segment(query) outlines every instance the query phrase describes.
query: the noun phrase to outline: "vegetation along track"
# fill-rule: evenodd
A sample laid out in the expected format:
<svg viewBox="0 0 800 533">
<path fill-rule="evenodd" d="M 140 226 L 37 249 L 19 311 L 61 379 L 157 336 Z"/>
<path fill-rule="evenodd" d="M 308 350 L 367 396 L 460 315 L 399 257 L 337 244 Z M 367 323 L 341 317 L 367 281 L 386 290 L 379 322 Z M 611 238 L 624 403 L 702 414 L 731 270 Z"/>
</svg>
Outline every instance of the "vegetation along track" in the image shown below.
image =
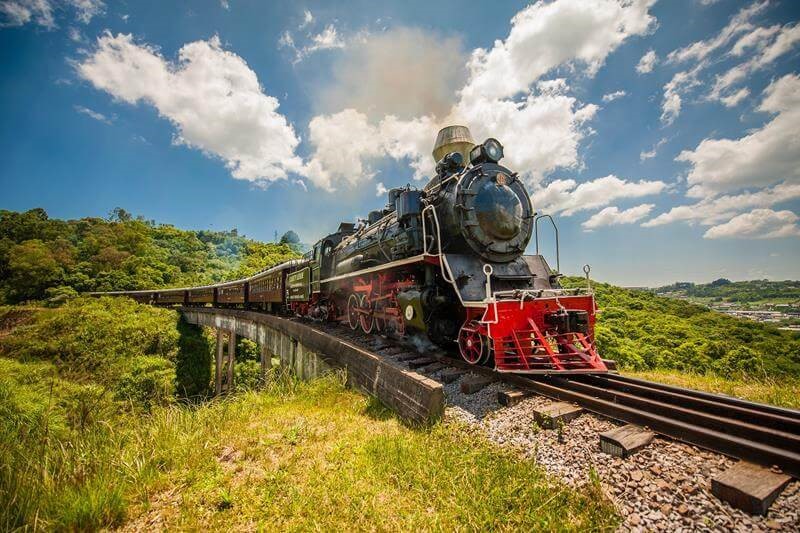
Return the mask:
<svg viewBox="0 0 800 533">
<path fill-rule="evenodd" d="M 575 403 L 592 412 L 613 419 L 646 427 L 660 434 L 713 451 L 770 467 L 777 466 L 784 472 L 800 479 L 800 411 L 751 402 L 732 397 L 676 387 L 628 377 L 613 373 L 592 375 L 542 376 L 531 377 L 517 374 L 497 373 L 486 367 L 476 367 L 451 357 L 441 350 L 434 348 L 419 354 L 434 358 L 449 366 L 467 369 L 478 374 L 493 376 L 516 387 L 554 399 Z M 408 359 L 403 354 L 415 352 L 415 347 L 407 346 L 401 352 L 397 352 L 398 345 L 385 338 L 368 338 L 343 328 L 333 326 L 331 332 L 380 352 L 390 348 L 392 358 Z"/>
</svg>

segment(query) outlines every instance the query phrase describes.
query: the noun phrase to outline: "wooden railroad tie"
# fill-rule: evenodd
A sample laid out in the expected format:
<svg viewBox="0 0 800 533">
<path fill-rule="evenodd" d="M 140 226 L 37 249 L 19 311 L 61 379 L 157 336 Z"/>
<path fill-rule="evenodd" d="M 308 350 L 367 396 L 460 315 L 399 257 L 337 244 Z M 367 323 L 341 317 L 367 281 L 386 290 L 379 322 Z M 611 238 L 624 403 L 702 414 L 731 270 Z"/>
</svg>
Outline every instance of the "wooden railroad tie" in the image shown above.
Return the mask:
<svg viewBox="0 0 800 533">
<path fill-rule="evenodd" d="M 600 446 L 602 451 L 616 457 L 624 458 L 633 454 L 650 443 L 656 434 L 639 426 L 632 424 L 628 424 L 599 434 Z"/>
<path fill-rule="evenodd" d="M 498 380 L 493 376 L 470 376 L 462 381 L 460 385 L 460 391 L 465 394 L 472 394 L 481 390 L 488 385 Z"/>
<path fill-rule="evenodd" d="M 453 382 L 459 379 L 463 375 L 467 373 L 467 371 L 462 369 L 454 368 L 450 368 L 442 371 L 440 375 L 441 381 L 448 384 Z"/>
<path fill-rule="evenodd" d="M 436 362 L 436 359 L 428 357 L 419 357 L 412 360 L 407 361 L 408 366 L 412 369 L 416 369 L 421 368 L 427 366 Z"/>
<path fill-rule="evenodd" d="M 532 395 L 532 393 L 527 391 L 515 390 L 504 390 L 498 392 L 498 403 L 504 406 L 510 407 L 515 405 L 519 403 L 524 399 Z"/>
<path fill-rule="evenodd" d="M 728 470 L 712 479 L 711 489 L 715 496 L 735 507 L 751 514 L 766 515 L 769 508 L 781 492 L 791 480 L 790 476 L 750 463 L 741 461 Z"/>
<path fill-rule="evenodd" d="M 534 417 L 537 424 L 544 429 L 554 429 L 562 425 L 567 423 L 576 418 L 583 412 L 582 408 L 570 403 L 564 402 L 556 402 L 534 410 Z"/>
</svg>

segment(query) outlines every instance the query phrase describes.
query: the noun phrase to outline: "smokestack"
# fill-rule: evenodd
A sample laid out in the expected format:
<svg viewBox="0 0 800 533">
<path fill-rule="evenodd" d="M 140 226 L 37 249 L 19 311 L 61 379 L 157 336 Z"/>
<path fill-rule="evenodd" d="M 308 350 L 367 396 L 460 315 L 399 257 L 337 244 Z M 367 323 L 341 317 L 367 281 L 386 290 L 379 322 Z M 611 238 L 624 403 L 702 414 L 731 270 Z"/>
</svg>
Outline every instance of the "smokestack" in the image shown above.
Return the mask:
<svg viewBox="0 0 800 533">
<path fill-rule="evenodd" d="M 442 157 L 452 152 L 457 152 L 461 153 L 464 159 L 465 163 L 469 161 L 469 152 L 475 145 L 468 127 L 459 125 L 452 125 L 443 128 L 438 132 L 433 151 L 433 155 L 435 162 L 440 161 Z"/>
</svg>

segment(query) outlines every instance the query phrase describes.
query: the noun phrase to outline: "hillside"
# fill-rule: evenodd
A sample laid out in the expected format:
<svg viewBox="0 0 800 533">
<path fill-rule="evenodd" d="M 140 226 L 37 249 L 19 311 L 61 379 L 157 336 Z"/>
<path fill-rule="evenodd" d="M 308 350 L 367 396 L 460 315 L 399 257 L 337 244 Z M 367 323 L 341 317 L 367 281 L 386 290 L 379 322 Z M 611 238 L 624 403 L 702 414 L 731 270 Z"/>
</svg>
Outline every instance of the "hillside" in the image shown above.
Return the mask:
<svg viewBox="0 0 800 533">
<path fill-rule="evenodd" d="M 603 357 L 616 360 L 622 367 L 634 370 L 670 369 L 697 373 L 713 372 L 724 377 L 747 375 L 756 378 L 784 376 L 800 377 L 800 336 L 793 332 L 781 331 L 773 326 L 726 316 L 703 306 L 680 300 L 661 297 L 648 291 L 625 289 L 602 283 L 594 282 L 593 286 L 600 311 L 598 322 L 597 341 Z M 566 278 L 564 286 L 579 286 L 586 283 L 582 278 Z"/>
<path fill-rule="evenodd" d="M 800 281 L 787 280 L 783 281 L 757 280 L 733 282 L 723 278 L 707 284 L 677 283 L 655 289 L 654 292 L 659 295 L 692 299 L 705 303 L 716 302 L 726 302 L 746 304 L 769 303 L 794 303 L 800 307 Z"/>
<path fill-rule="evenodd" d="M 12 303 L 73 295 L 77 292 L 142 289 L 203 284 L 251 274 L 263 268 L 297 256 L 296 248 L 289 244 L 260 243 L 238 235 L 237 231 L 189 231 L 137 218 L 118 208 L 113 211 L 110 219 L 86 218 L 78 220 L 52 220 L 43 209 L 33 209 L 23 213 L 0 210 L 0 302 Z"/>
</svg>

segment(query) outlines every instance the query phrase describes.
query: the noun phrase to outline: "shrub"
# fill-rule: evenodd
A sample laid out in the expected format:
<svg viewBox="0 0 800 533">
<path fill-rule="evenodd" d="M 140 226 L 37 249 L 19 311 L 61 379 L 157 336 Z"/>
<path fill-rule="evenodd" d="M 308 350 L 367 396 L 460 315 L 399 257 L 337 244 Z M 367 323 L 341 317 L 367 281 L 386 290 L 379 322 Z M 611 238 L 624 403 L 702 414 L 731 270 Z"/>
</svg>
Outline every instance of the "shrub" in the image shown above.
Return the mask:
<svg viewBox="0 0 800 533">
<path fill-rule="evenodd" d="M 116 395 L 117 399 L 123 400 L 149 411 L 155 405 L 165 405 L 174 401 L 175 387 L 175 368 L 172 362 L 159 357 L 147 356 L 137 356 L 130 361 L 128 370 L 120 377 L 116 386 Z"/>
</svg>

